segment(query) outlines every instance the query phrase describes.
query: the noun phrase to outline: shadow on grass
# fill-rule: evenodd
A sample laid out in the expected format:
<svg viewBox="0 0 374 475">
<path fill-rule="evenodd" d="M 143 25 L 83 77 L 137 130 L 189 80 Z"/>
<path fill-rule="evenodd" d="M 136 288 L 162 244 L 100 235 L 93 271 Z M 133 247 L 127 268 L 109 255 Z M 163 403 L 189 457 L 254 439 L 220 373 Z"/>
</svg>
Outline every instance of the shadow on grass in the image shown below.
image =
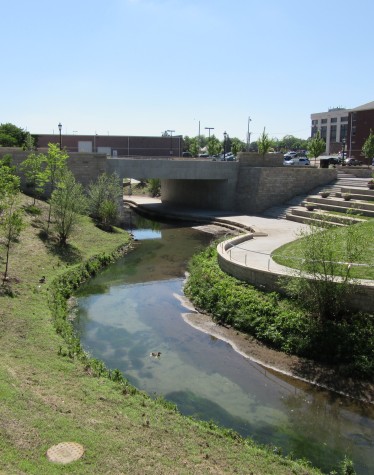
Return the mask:
<svg viewBox="0 0 374 475">
<path fill-rule="evenodd" d="M 39 237 L 44 243 L 48 251 L 49 252 L 57 257 L 67 264 L 76 264 L 82 260 L 82 253 L 76 247 L 69 244 L 61 245 L 57 240 L 52 238 L 44 229 L 39 232 Z"/>
</svg>

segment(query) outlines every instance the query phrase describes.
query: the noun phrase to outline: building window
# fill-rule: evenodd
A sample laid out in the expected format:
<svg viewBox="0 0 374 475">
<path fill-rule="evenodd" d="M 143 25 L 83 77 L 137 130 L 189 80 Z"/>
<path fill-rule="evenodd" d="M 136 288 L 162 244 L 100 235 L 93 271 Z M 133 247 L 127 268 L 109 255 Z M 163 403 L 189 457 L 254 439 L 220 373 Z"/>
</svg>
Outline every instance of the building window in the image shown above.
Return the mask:
<svg viewBox="0 0 374 475">
<path fill-rule="evenodd" d="M 327 124 L 327 119 L 322 119 L 321 122 L 323 124 Z"/>
<path fill-rule="evenodd" d="M 346 124 L 342 124 L 340 127 L 340 141 L 341 141 L 345 138 L 346 140 L 347 136 L 347 131 L 348 125 Z"/>
<path fill-rule="evenodd" d="M 348 116 L 344 116 L 346 117 L 341 117 L 340 121 L 343 122 L 348 122 Z"/>
<path fill-rule="evenodd" d="M 322 126 L 321 128 L 321 132 L 320 134 L 321 138 L 323 138 L 326 142 L 327 134 L 327 128 L 326 126 Z"/>
<path fill-rule="evenodd" d="M 330 142 L 336 142 L 336 135 L 337 129 L 336 125 L 332 125 L 330 129 Z"/>
<path fill-rule="evenodd" d="M 317 126 L 318 124 L 318 120 L 312 120 L 312 126 Z"/>
<path fill-rule="evenodd" d="M 337 122 L 337 118 L 331 118 L 331 123 L 336 123 Z"/>
</svg>

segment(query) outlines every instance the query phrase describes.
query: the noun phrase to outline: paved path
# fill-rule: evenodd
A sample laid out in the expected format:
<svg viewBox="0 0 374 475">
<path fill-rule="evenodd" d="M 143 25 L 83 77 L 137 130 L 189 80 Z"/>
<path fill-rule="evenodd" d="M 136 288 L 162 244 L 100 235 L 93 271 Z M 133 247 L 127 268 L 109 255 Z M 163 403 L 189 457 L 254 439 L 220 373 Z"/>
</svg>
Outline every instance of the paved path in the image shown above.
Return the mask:
<svg viewBox="0 0 374 475">
<path fill-rule="evenodd" d="M 307 228 L 307 225 L 287 220 L 256 216 L 245 215 L 232 211 L 221 212 L 216 210 L 199 210 L 188 208 L 179 208 L 171 207 L 163 203 L 158 199 L 141 196 L 130 196 L 123 199 L 134 204 L 141 209 L 152 213 L 170 217 L 185 217 L 189 219 L 198 218 L 224 220 L 235 225 L 243 226 L 252 228 L 256 233 L 253 239 L 250 239 L 236 246 L 231 251 L 231 259 L 252 268 L 257 269 L 268 270 L 285 274 L 289 272 L 288 268 L 277 264 L 270 258 L 270 254 L 276 249 L 281 246 L 296 239 L 300 230 Z"/>
</svg>

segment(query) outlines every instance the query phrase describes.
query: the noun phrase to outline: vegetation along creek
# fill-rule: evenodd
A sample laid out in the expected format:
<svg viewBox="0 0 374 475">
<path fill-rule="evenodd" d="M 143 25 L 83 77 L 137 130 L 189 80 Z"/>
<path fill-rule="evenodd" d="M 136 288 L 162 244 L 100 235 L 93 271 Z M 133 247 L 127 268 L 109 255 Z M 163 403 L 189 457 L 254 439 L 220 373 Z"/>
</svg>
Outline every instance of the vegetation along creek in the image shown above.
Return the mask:
<svg viewBox="0 0 374 475">
<path fill-rule="evenodd" d="M 357 474 L 368 475 L 374 473 L 373 446 L 374 424 L 374 409 L 372 405 L 359 402 L 267 369 L 235 351 L 228 343 L 190 326 L 182 316 L 190 311 L 185 303 L 183 288 L 187 263 L 192 254 L 208 244 L 212 236 L 186 225 L 159 224 L 133 215 L 131 230 L 139 242 L 133 251 L 84 285 L 79 291 L 77 313 L 74 324 L 83 346 L 94 357 L 103 360 L 108 367 L 120 369 L 132 384 L 152 395 L 163 395 L 166 399 L 176 403 L 181 413 L 217 423 L 233 429 L 243 436 L 249 436 L 257 442 L 273 446 L 274 450 L 300 458 L 306 458 L 326 472 L 332 470 L 346 456 L 352 458 Z"/>
</svg>

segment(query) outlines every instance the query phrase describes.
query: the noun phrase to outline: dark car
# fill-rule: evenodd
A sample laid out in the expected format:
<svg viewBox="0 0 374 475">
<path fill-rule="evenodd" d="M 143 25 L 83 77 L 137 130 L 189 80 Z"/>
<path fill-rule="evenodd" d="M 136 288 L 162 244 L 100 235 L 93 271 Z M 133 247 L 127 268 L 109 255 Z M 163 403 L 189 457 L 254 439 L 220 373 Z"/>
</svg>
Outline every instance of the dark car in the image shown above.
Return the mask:
<svg viewBox="0 0 374 475">
<path fill-rule="evenodd" d="M 192 157 L 192 154 L 190 152 L 186 151 L 182 153 L 182 157 Z"/>
<path fill-rule="evenodd" d="M 354 158 L 349 158 L 345 160 L 345 165 L 350 166 L 355 166 L 362 165 L 362 162 Z"/>
<path fill-rule="evenodd" d="M 329 164 L 335 165 L 340 164 L 342 163 L 342 159 L 339 157 L 328 157 L 329 159 Z"/>
</svg>

